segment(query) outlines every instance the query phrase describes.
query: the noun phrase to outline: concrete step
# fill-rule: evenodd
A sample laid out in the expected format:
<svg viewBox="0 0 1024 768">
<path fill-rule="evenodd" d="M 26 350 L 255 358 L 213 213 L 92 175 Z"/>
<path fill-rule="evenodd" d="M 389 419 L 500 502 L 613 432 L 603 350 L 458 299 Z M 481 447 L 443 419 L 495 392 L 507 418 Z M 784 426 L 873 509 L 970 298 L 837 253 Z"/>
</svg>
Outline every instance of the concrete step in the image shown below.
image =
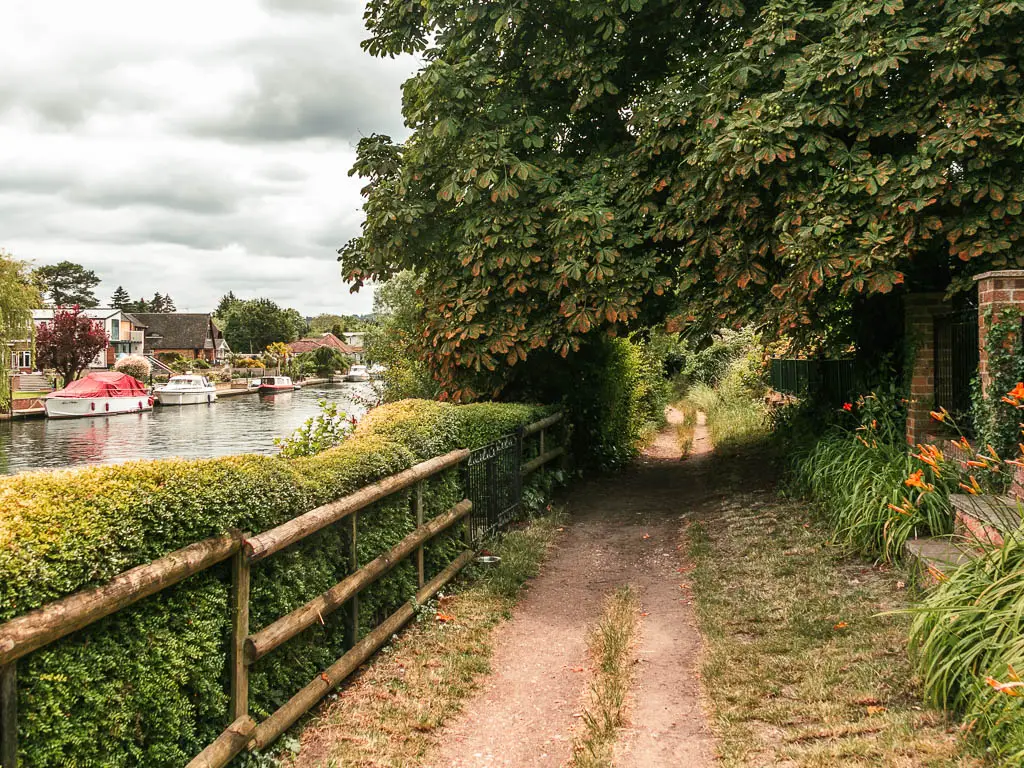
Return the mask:
<svg viewBox="0 0 1024 768">
<path fill-rule="evenodd" d="M 950 498 L 956 514 L 955 530 L 965 541 L 979 547 L 990 545 L 1001 547 L 1008 536 L 1014 535 L 1022 528 L 1022 515 L 1024 511 L 1019 500 L 1014 496 L 954 494 Z"/>
<path fill-rule="evenodd" d="M 42 391 L 47 391 L 52 389 L 49 380 L 43 374 L 22 374 L 17 377 L 19 391 L 33 392 Z"/>
<path fill-rule="evenodd" d="M 908 540 L 905 545 L 904 555 L 925 586 L 933 586 L 946 579 L 954 570 L 978 556 L 977 552 L 961 543 L 954 542 L 948 537 L 927 537 Z"/>
</svg>

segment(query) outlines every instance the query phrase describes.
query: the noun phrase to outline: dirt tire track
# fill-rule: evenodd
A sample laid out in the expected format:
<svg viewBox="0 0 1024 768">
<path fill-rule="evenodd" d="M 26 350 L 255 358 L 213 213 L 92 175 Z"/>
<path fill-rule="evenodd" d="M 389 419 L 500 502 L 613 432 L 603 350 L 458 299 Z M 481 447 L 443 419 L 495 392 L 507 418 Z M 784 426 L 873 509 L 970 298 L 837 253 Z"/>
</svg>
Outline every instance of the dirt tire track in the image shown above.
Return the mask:
<svg viewBox="0 0 1024 768">
<path fill-rule="evenodd" d="M 571 520 L 542 572 L 532 583 L 509 623 L 499 626 L 491 673 L 460 715 L 440 732 L 440 751 L 430 765 L 440 768 L 524 768 L 562 766 L 570 759 L 573 733 L 589 685 L 586 633 L 599 617 L 604 596 L 619 586 L 630 582 L 638 589 L 644 608 L 630 727 L 626 729 L 616 752 L 618 765 L 651 768 L 662 766 L 697 768 L 712 765 L 713 743 L 701 705 L 698 672 L 700 644 L 688 590 L 681 589 L 683 561 L 679 546 L 684 520 L 711 496 L 705 427 L 697 426 L 692 457 L 681 462 L 674 427 L 682 415 L 669 409 L 670 425 L 626 473 L 577 485 L 567 497 Z"/>
</svg>

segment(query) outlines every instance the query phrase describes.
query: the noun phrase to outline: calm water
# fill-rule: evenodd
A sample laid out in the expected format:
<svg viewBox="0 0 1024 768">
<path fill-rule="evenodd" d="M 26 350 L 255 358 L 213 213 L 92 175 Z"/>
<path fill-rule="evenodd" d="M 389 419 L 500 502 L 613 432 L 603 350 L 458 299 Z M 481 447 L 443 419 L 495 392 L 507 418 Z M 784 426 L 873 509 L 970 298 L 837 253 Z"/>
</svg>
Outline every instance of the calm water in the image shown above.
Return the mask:
<svg viewBox="0 0 1024 768">
<path fill-rule="evenodd" d="M 102 417 L 54 420 L 44 419 L 0 421 L 0 474 L 11 474 L 31 470 L 171 457 L 200 458 L 243 453 L 271 453 L 275 451 L 274 438 L 289 435 L 308 418 L 319 411 L 317 400 L 323 398 L 337 402 L 350 415 L 361 415 L 365 409 L 351 400 L 353 394 L 368 396 L 372 393 L 367 384 L 350 383 L 337 385 L 316 385 L 293 392 L 274 395 L 247 395 L 225 398 L 213 404 L 176 407 L 157 407 L 150 412 Z"/>
</svg>

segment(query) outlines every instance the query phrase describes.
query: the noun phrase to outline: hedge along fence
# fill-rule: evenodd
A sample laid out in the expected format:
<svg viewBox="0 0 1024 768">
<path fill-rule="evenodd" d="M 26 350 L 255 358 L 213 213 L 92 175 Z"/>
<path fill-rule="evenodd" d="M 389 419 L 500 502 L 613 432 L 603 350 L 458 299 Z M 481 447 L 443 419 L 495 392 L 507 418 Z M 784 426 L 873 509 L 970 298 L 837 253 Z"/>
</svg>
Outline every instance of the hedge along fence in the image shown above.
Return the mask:
<svg viewBox="0 0 1024 768">
<path fill-rule="evenodd" d="M 19 766 L 182 766 L 218 738 L 240 710 L 241 617 L 232 613 L 241 585 L 243 531 L 266 532 L 430 458 L 481 446 L 545 418 L 550 411 L 529 406 L 498 404 L 459 406 L 423 401 L 404 401 L 372 411 L 343 446 L 313 457 L 290 460 L 273 457 L 245 456 L 203 461 L 158 461 L 0 479 L 0 621 L 8 620 L 75 592 L 108 583 L 119 574 L 199 542 L 219 541 L 218 563 L 9 664 L 2 677 L 0 709 L 11 723 L 15 675 Z M 251 565 L 248 628 L 255 635 L 350 578 L 353 549 L 361 566 L 390 551 L 418 528 L 411 486 L 395 492 Z M 420 592 L 417 560 L 404 559 L 359 595 L 357 625 L 351 610 L 331 611 L 293 638 L 260 656 L 248 670 L 248 715 L 265 720 L 354 645 Z M 423 520 L 432 520 L 455 508 L 464 496 L 461 468 L 454 465 L 442 468 L 420 486 Z M 424 578 L 441 576 L 466 548 L 457 529 L 448 529 L 424 546 Z M 539 431 L 527 437 L 523 460 L 529 467 L 540 454 L 553 459 L 559 450 L 541 449 Z M 0 627 L 0 662 L 17 654 L 5 642 L 10 625 Z M 248 723 L 234 726 L 247 742 Z M 4 745 L 13 743 L 9 725 L 3 731 Z"/>
</svg>

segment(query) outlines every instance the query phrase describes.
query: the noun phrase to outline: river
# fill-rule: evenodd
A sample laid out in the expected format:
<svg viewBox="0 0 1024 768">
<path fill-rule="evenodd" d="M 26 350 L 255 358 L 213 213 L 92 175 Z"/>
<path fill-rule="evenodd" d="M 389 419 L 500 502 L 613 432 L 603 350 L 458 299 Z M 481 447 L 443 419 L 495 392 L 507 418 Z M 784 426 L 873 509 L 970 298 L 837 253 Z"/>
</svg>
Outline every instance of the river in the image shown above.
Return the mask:
<svg viewBox="0 0 1024 768">
<path fill-rule="evenodd" d="M 373 395 L 368 384 L 315 385 L 293 392 L 266 396 L 252 394 L 223 398 L 213 404 L 176 407 L 158 407 L 149 412 L 102 417 L 52 420 L 40 419 L 0 421 L 0 475 L 39 469 L 50 469 L 92 464 L 112 464 L 138 459 L 152 459 L 172 457 L 202 458 L 245 453 L 271 454 L 275 452 L 274 438 L 289 435 L 307 419 L 319 412 L 318 400 L 322 398 L 337 402 L 348 415 L 361 415 L 366 409 L 352 398 Z"/>
</svg>

